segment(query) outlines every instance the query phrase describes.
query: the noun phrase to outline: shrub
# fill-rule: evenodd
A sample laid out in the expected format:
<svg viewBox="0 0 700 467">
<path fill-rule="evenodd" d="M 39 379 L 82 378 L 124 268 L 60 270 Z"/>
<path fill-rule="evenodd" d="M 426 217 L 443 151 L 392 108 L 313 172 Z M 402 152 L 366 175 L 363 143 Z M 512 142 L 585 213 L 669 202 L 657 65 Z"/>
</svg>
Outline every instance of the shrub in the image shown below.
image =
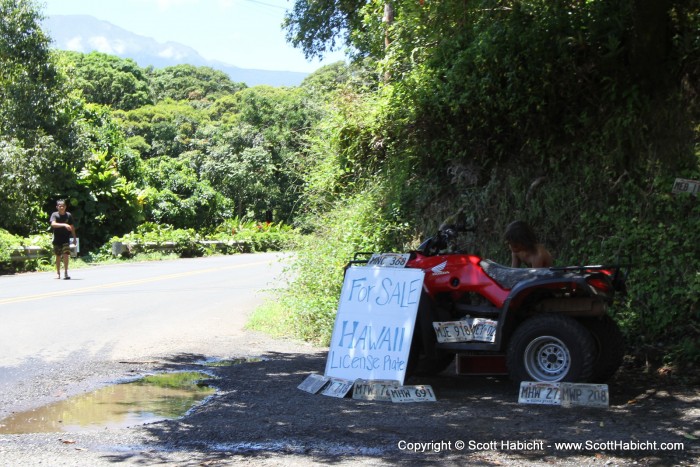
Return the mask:
<svg viewBox="0 0 700 467">
<path fill-rule="evenodd" d="M 296 337 L 326 345 L 330 342 L 345 267 L 356 251 L 390 251 L 393 238 L 405 233 L 406 226 L 393 217 L 397 213 L 384 210 L 384 197 L 379 190 L 372 188 L 364 191 L 338 204 L 322 218 L 317 219 L 315 233 L 302 239 L 289 274 L 292 279 L 291 286 L 281 294 L 281 308 L 288 311 L 283 318 Z"/>
<path fill-rule="evenodd" d="M 200 237 L 193 229 L 176 229 L 171 226 L 151 223 L 146 223 L 139 226 L 137 230 L 122 237 L 114 237 L 111 242 L 122 242 L 130 245 L 129 249 L 125 256 L 133 256 L 138 254 L 170 251 L 181 257 L 190 257 L 203 256 L 205 252 L 205 248 L 199 243 Z"/>
<path fill-rule="evenodd" d="M 297 242 L 297 238 L 298 234 L 288 225 L 282 223 L 260 222 L 249 220 L 242 220 L 239 218 L 234 218 L 226 221 L 216 228 L 212 238 L 224 241 L 231 242 L 229 248 L 237 250 L 241 252 L 252 252 L 279 251 L 292 248 Z"/>
<path fill-rule="evenodd" d="M 50 264 L 53 258 L 50 234 L 43 234 L 25 238 L 11 234 L 4 229 L 0 229 L 0 273 L 10 273 L 20 271 L 28 271 L 41 269 L 41 266 Z M 32 246 L 39 247 L 43 253 L 39 258 L 20 261 L 12 261 L 11 257 L 16 247 Z"/>
</svg>

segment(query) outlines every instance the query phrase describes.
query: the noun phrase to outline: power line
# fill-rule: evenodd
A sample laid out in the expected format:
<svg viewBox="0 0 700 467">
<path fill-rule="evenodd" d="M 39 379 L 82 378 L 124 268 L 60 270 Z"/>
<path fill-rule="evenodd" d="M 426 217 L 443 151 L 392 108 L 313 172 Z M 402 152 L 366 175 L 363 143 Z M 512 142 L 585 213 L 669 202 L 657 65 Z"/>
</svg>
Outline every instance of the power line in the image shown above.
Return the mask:
<svg viewBox="0 0 700 467">
<path fill-rule="evenodd" d="M 279 9 L 284 10 L 288 9 L 287 8 L 282 6 L 272 4 L 256 0 L 241 0 L 243 1 L 247 1 L 247 2 L 261 5 Z"/>
</svg>

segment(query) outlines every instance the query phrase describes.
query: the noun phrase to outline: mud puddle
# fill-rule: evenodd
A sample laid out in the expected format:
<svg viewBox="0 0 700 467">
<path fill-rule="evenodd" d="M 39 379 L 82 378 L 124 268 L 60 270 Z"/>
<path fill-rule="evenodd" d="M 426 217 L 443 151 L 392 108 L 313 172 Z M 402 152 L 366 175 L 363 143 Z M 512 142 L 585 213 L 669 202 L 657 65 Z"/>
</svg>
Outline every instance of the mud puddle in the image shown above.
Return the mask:
<svg viewBox="0 0 700 467">
<path fill-rule="evenodd" d="M 0 434 L 44 433 L 49 432 L 79 432 L 113 428 L 123 428 L 162 420 L 179 418 L 183 416 L 192 408 L 216 392 L 214 388 L 199 383 L 211 376 L 200 372 L 178 372 L 148 376 L 132 382 L 116 384 L 28 411 L 16 413 L 0 421 Z"/>
</svg>

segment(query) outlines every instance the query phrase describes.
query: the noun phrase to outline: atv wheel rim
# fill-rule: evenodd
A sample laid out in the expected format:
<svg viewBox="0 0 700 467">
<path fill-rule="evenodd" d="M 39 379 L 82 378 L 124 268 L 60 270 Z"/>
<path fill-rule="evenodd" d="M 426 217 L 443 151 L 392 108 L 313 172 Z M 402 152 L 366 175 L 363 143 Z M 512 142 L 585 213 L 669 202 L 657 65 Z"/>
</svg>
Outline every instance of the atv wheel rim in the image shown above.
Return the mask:
<svg viewBox="0 0 700 467">
<path fill-rule="evenodd" d="M 565 344 L 558 338 L 551 336 L 542 336 L 533 340 L 526 348 L 524 354 L 524 363 L 526 371 L 535 381 L 548 382 L 557 382 L 562 380 L 568 373 L 571 363 L 571 359 L 569 351 Z"/>
</svg>

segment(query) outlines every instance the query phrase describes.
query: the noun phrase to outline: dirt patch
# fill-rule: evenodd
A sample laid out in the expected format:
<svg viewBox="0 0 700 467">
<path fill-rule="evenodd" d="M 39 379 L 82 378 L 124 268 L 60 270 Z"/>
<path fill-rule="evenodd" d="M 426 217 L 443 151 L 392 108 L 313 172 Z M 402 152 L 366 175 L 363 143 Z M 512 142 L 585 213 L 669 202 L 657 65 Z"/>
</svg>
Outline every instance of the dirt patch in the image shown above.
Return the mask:
<svg viewBox="0 0 700 467">
<path fill-rule="evenodd" d="M 408 379 L 405 384 L 431 384 L 438 402 L 402 404 L 334 398 L 304 392 L 296 388 L 310 373 L 324 373 L 327 351 L 278 341 L 259 347 L 276 349 L 255 354 L 234 354 L 224 357 L 237 363 L 226 366 L 208 365 L 206 370 L 216 376 L 210 382 L 220 390 L 209 402 L 194 409 L 184 418 L 128 429 L 66 435 L 56 434 L 0 436 L 0 458 L 13 465 L 35 465 L 42 462 L 86 466 L 123 464 L 134 465 L 233 465 L 241 462 L 261 466 L 354 465 L 483 465 L 700 465 L 700 386 L 695 374 L 651 371 L 628 364 L 609 383 L 611 400 L 609 409 L 526 405 L 518 404 L 518 388 L 504 377 L 456 376 L 452 367 L 439 376 Z M 142 364 L 144 373 L 200 368 L 210 356 L 185 354 Z M 130 373 L 139 373 L 139 365 L 132 363 Z"/>
<path fill-rule="evenodd" d="M 407 384 L 431 384 L 439 400 L 434 403 L 408 404 L 340 399 L 305 393 L 296 388 L 310 372 L 323 373 L 327 353 L 319 351 L 305 354 L 269 353 L 259 362 L 216 368 L 220 393 L 209 403 L 199 408 L 183 420 L 160 423 L 146 427 L 145 431 L 162 449 L 191 450 L 206 453 L 211 461 L 221 462 L 239 455 L 262 457 L 283 455 L 300 456 L 322 463 L 334 463 L 361 457 L 367 462 L 456 464 L 472 463 L 486 465 L 552 464 L 679 465 L 696 465 L 700 459 L 700 392 L 695 382 L 656 374 L 646 374 L 632 367 L 624 368 L 610 383 L 611 402 L 609 409 L 575 408 L 523 405 L 517 403 L 517 387 L 505 378 L 456 376 L 448 371 L 437 377 L 411 379 Z"/>
</svg>

